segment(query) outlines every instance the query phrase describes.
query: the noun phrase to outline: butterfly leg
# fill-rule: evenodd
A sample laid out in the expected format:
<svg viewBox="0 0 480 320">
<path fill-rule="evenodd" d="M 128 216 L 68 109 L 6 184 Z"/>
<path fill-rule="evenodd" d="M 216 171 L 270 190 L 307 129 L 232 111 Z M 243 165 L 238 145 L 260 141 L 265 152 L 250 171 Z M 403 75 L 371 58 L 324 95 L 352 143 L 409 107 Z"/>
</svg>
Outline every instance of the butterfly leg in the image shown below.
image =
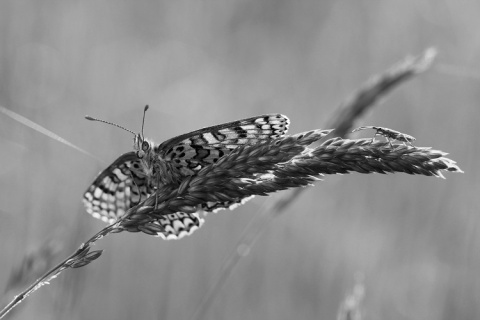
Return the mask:
<svg viewBox="0 0 480 320">
<path fill-rule="evenodd" d="M 413 143 L 411 142 L 416 139 L 412 137 L 405 134 L 403 134 L 401 135 L 402 139 L 403 143 L 404 141 L 404 145 L 408 145 L 407 144 L 413 147 L 414 147 Z"/>
<path fill-rule="evenodd" d="M 130 171 L 129 173 L 130 177 L 133 182 L 133 185 L 137 188 L 139 196 L 138 204 L 139 203 L 143 202 L 142 201 L 142 192 L 140 188 L 137 184 L 135 180 L 132 172 Z"/>
<path fill-rule="evenodd" d="M 158 207 L 158 192 L 155 192 L 155 211 Z M 158 190 L 158 188 L 160 185 L 160 175 L 157 174 L 157 185 L 156 183 L 157 187 L 156 190 Z"/>
<path fill-rule="evenodd" d="M 393 145 L 390 138 L 388 136 L 384 137 L 387 139 L 389 143 L 391 148 L 393 149 Z"/>
</svg>

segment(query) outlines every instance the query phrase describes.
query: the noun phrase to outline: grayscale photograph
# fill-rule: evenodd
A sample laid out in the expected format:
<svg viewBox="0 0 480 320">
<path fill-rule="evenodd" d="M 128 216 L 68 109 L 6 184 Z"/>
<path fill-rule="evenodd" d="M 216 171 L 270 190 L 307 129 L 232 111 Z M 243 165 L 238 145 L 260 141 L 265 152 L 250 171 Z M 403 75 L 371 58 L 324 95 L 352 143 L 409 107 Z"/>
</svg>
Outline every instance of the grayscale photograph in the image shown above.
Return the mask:
<svg viewBox="0 0 480 320">
<path fill-rule="evenodd" d="M 0 320 L 100 319 L 131 320 L 445 320 L 480 319 L 480 196 L 472 165 L 480 156 L 480 1 L 469 0 L 341 1 L 289 0 L 125 0 L 71 1 L 5 0 L 0 2 L 0 235 Z"/>
</svg>

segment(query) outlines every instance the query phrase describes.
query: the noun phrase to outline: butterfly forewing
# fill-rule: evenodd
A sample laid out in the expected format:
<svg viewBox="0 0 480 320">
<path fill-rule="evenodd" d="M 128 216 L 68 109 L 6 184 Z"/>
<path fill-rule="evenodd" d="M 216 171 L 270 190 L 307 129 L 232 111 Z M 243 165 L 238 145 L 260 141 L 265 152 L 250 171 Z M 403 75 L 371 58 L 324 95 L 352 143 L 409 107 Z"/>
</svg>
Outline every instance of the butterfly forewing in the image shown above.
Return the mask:
<svg viewBox="0 0 480 320">
<path fill-rule="evenodd" d="M 212 147 L 219 146 L 224 146 L 231 145 L 231 149 L 243 144 L 253 144 L 261 140 L 269 139 L 283 136 L 287 132 L 289 124 L 289 120 L 286 116 L 279 114 L 269 114 L 235 121 L 214 126 L 204 128 L 185 134 L 176 137 L 166 141 L 158 146 L 158 151 L 168 153 L 174 147 L 180 145 L 207 145 Z"/>
<path fill-rule="evenodd" d="M 289 124 L 289 120 L 286 116 L 279 114 L 269 114 L 240 120 L 215 126 L 205 128 L 173 138 L 164 142 L 156 148 L 156 152 L 167 161 L 171 161 L 172 165 L 176 167 L 185 175 L 190 175 L 207 165 L 216 162 L 220 158 L 234 149 L 240 146 L 247 145 L 253 145 L 268 140 L 284 136 L 288 129 Z"/>
<path fill-rule="evenodd" d="M 249 118 L 205 128 L 172 138 L 155 147 L 154 151 L 157 156 L 156 161 L 164 161 L 173 172 L 167 173 L 177 177 L 192 175 L 205 166 L 213 163 L 239 146 L 261 143 L 271 139 L 284 136 L 288 129 L 289 120 L 286 116 L 279 114 L 269 114 Z M 120 157 L 99 175 L 84 194 L 84 201 L 87 211 L 95 217 L 107 222 L 112 223 L 120 217 L 130 208 L 146 198 L 154 192 L 156 186 L 151 182 L 156 180 L 142 169 L 142 164 L 135 152 L 129 152 Z M 177 212 L 158 219 L 157 223 L 164 231 L 157 234 L 164 239 L 177 239 L 190 234 L 202 225 L 203 221 L 197 213 L 189 214 Z M 201 205 L 201 209 L 207 212 L 233 207 L 244 202 L 242 198 L 229 202 L 207 203 Z"/>
</svg>

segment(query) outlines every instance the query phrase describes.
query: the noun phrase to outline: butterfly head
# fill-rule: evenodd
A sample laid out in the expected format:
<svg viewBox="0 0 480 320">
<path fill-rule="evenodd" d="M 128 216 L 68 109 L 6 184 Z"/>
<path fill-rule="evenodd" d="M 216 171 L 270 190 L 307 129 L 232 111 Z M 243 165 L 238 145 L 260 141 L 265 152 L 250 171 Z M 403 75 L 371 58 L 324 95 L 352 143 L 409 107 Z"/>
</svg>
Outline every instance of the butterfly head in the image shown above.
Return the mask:
<svg viewBox="0 0 480 320">
<path fill-rule="evenodd" d="M 134 149 L 138 158 L 141 159 L 145 157 L 145 155 L 148 155 L 153 148 L 153 142 L 151 142 L 147 140 L 140 134 L 136 134 L 134 138 Z"/>
</svg>

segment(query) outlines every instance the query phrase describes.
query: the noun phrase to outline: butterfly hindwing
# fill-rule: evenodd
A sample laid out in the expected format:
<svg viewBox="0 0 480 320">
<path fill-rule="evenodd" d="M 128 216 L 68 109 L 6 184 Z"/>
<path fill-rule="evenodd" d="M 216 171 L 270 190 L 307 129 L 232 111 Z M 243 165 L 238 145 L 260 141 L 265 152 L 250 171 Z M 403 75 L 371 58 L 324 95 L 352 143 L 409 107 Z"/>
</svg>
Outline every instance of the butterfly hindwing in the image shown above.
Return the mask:
<svg viewBox="0 0 480 320">
<path fill-rule="evenodd" d="M 125 213 L 128 209 L 135 205 L 140 201 L 146 199 L 153 191 L 153 186 L 149 185 L 146 176 L 142 175 L 140 168 L 140 162 L 134 152 L 130 152 L 121 156 L 114 162 L 97 176 L 95 180 L 85 193 L 83 201 L 85 205 L 87 212 L 100 219 L 108 223 L 112 223 Z"/>
<path fill-rule="evenodd" d="M 152 194 L 154 190 L 154 186 L 148 185 L 148 180 L 146 176 L 141 174 L 140 163 L 134 151 L 121 156 L 105 170 L 101 172 L 85 193 L 83 202 L 84 202 L 87 212 L 107 223 L 113 223 L 129 209 Z M 161 227 L 162 231 L 157 232 L 157 236 L 166 240 L 179 239 L 191 234 L 203 224 L 204 219 L 200 217 L 198 213 L 189 213 L 177 212 L 168 214 L 157 219 L 154 223 Z"/>
<path fill-rule="evenodd" d="M 229 209 L 232 210 L 252 199 L 255 197 L 253 195 L 242 198 L 238 198 L 230 201 L 216 202 L 208 202 L 204 203 L 201 205 L 201 209 L 206 213 L 204 214 L 211 212 L 216 213 L 221 210 Z"/>
<path fill-rule="evenodd" d="M 204 222 L 204 219 L 200 217 L 197 212 L 192 213 L 176 212 L 174 213 L 167 214 L 156 220 L 154 223 L 162 228 L 162 232 L 157 232 L 157 236 L 163 239 L 168 240 L 175 240 L 183 238 L 183 237 L 191 234 L 200 227 L 201 227 Z"/>
</svg>

